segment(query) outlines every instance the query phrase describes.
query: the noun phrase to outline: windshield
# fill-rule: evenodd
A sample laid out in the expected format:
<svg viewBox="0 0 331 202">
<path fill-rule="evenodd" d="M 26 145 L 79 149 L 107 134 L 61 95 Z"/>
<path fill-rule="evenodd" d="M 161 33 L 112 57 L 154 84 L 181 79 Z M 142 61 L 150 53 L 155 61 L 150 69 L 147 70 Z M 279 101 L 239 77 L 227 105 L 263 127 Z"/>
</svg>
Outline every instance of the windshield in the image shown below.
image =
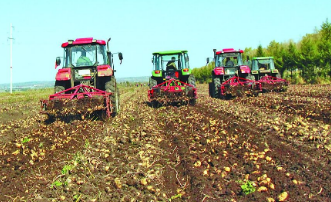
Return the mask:
<svg viewBox="0 0 331 202">
<path fill-rule="evenodd" d="M 75 67 L 90 66 L 107 64 L 106 52 L 105 47 L 104 45 L 98 45 L 100 44 L 94 45 L 89 44 L 87 45 L 83 45 L 68 47 L 64 49 L 64 59 L 65 57 L 64 67 Z"/>
<path fill-rule="evenodd" d="M 216 55 L 216 66 L 219 67 L 227 67 L 238 66 L 243 65 L 241 54 L 242 53 L 222 53 L 224 54 Z"/>
<path fill-rule="evenodd" d="M 252 70 L 270 70 L 275 69 L 274 64 L 274 62 L 272 58 L 268 58 L 270 59 L 256 59 L 252 61 Z"/>
<path fill-rule="evenodd" d="M 166 70 L 167 64 L 169 67 L 169 64 L 174 64 L 175 68 L 179 70 L 186 68 L 189 68 L 189 61 L 187 53 L 183 53 L 183 54 L 162 55 L 153 55 L 153 69 L 156 70 Z"/>
</svg>

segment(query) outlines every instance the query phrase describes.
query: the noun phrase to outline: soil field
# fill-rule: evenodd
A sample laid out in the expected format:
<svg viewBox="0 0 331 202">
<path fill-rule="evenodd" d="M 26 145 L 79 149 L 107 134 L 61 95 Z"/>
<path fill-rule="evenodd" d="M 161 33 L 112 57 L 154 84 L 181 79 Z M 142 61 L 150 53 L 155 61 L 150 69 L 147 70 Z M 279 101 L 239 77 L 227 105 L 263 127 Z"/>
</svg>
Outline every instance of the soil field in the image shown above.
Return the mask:
<svg viewBox="0 0 331 202">
<path fill-rule="evenodd" d="M 198 98 L 195 106 L 164 106 L 152 109 L 147 98 L 147 87 L 121 88 L 121 111 L 115 118 L 105 121 L 91 119 L 47 122 L 45 115 L 39 114 L 40 106 L 39 100 L 48 98 L 45 93 L 23 101 L 0 99 L 0 201 L 162 201 L 331 201 L 331 116 L 331 85 L 289 86 L 288 92 L 260 94 L 256 97 L 240 97 L 229 100 L 209 98 L 207 85 L 198 85 Z"/>
</svg>

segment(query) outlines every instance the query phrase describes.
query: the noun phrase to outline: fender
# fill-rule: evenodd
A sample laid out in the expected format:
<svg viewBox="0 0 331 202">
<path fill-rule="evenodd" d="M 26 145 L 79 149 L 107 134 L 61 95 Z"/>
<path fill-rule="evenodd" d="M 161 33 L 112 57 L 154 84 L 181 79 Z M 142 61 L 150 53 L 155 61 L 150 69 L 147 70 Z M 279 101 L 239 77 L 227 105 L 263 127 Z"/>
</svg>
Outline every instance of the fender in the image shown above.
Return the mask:
<svg viewBox="0 0 331 202">
<path fill-rule="evenodd" d="M 162 70 L 156 70 L 152 71 L 152 76 L 155 77 L 162 77 Z"/>
<path fill-rule="evenodd" d="M 97 66 L 97 70 L 98 74 L 99 77 L 112 76 L 113 74 L 113 69 L 109 66 L 111 65 L 99 65 L 101 66 Z"/>
<path fill-rule="evenodd" d="M 181 72 L 183 76 L 188 75 L 192 74 L 191 73 L 191 69 L 187 68 L 182 69 L 182 72 Z"/>
<path fill-rule="evenodd" d="M 216 67 L 213 71 L 215 75 L 224 75 L 224 67 Z"/>
<path fill-rule="evenodd" d="M 71 68 L 61 68 L 63 69 L 59 69 L 56 75 L 56 78 L 54 78 L 58 81 L 66 81 L 71 79 Z"/>
<path fill-rule="evenodd" d="M 243 65 L 244 66 L 240 66 L 240 73 L 245 74 L 243 73 L 248 74 L 251 72 L 249 66 Z"/>
</svg>

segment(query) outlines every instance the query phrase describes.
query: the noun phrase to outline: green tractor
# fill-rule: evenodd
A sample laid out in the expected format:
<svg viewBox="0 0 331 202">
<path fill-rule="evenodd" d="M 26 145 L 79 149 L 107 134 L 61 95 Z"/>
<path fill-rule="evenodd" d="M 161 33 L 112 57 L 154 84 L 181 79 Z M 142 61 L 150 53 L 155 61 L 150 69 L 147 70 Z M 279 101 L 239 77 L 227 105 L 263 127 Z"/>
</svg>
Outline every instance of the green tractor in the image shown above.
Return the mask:
<svg viewBox="0 0 331 202">
<path fill-rule="evenodd" d="M 149 84 L 148 97 L 150 102 L 154 106 L 164 105 L 169 104 L 186 104 L 195 105 L 196 100 L 197 96 L 197 90 L 195 86 L 195 77 L 191 74 L 191 70 L 189 66 L 189 59 L 188 54 L 186 50 L 177 50 L 173 51 L 154 52 L 152 60 L 153 68 L 152 75 L 149 80 Z"/>
<path fill-rule="evenodd" d="M 259 79 L 263 76 L 272 76 L 277 78 L 281 78 L 279 71 L 275 68 L 274 62 L 274 58 L 272 57 L 254 57 L 252 61 L 252 65 L 251 67 L 252 71 L 251 72 L 253 76 L 254 76 L 256 81 L 261 80 Z"/>
<path fill-rule="evenodd" d="M 280 73 L 275 67 L 274 62 L 274 58 L 272 57 L 254 57 L 252 60 L 251 72 L 255 79 L 257 81 L 261 84 L 262 90 L 263 92 L 274 91 L 286 91 L 288 85 L 288 81 L 284 79 L 282 79 Z"/>
<path fill-rule="evenodd" d="M 195 86 L 195 77 L 191 74 L 191 70 L 189 66 L 189 58 L 187 50 L 176 50 L 172 51 L 168 51 L 154 52 L 152 60 L 153 68 L 152 75 L 149 80 L 149 87 L 151 88 L 156 85 L 163 83 L 165 80 L 174 79 L 178 80 L 185 83 Z"/>
</svg>

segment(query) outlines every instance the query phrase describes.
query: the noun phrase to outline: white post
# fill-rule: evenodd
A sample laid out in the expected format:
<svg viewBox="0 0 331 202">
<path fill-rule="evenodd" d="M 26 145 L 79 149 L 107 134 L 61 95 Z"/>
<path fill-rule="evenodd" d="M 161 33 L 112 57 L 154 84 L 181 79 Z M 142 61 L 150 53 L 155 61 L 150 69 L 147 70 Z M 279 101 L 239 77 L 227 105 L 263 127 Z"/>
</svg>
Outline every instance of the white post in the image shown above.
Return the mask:
<svg viewBox="0 0 331 202">
<path fill-rule="evenodd" d="M 12 35 L 12 24 L 10 24 L 10 39 L 9 37 L 10 41 L 10 92 L 12 95 L 12 38 L 13 40 Z"/>
</svg>

